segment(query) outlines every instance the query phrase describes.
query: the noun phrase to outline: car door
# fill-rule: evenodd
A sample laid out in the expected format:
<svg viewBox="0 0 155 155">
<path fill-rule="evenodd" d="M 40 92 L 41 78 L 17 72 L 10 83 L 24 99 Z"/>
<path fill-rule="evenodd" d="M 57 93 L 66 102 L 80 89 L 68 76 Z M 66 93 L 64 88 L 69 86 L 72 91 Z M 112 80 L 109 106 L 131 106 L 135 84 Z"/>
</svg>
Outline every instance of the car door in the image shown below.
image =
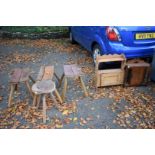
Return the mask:
<svg viewBox="0 0 155 155">
<path fill-rule="evenodd" d="M 87 49 L 88 49 L 88 46 L 90 39 L 91 32 L 90 31 L 91 26 L 75 26 L 71 27 L 71 29 L 74 40 L 80 44 Z"/>
<path fill-rule="evenodd" d="M 82 34 L 85 36 L 81 37 L 84 39 L 83 42 L 86 46 L 87 44 L 87 49 L 91 51 L 92 51 L 92 44 L 95 42 L 100 45 L 100 41 L 102 40 L 103 42 L 104 38 L 103 40 L 104 36 L 104 27 L 102 26 L 87 26 L 85 30 L 84 28 L 84 32 Z"/>
<path fill-rule="evenodd" d="M 81 26 L 80 29 L 79 33 L 80 39 L 80 44 L 85 47 L 85 48 L 89 50 L 90 48 L 91 42 L 93 39 L 93 26 Z"/>
<path fill-rule="evenodd" d="M 99 26 L 73 26 L 72 29 L 73 36 L 75 41 L 76 41 L 88 50 L 91 51 L 91 46 L 93 41 L 95 41 L 95 35 L 98 34 L 99 36 L 100 28 Z"/>
<path fill-rule="evenodd" d="M 81 31 L 80 33 L 81 30 L 79 26 L 72 26 L 71 29 L 72 34 L 75 41 L 79 43 L 82 41 L 80 41 L 81 39 L 80 35 Z"/>
</svg>

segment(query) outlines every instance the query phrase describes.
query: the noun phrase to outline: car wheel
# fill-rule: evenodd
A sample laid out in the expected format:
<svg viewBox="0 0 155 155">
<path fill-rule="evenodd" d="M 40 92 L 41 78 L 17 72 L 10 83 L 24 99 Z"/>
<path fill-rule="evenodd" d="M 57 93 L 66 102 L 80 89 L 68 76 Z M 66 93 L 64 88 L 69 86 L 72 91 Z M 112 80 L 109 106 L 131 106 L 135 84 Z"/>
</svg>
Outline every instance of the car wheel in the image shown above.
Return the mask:
<svg viewBox="0 0 155 155">
<path fill-rule="evenodd" d="M 76 41 L 74 39 L 72 32 L 70 30 L 69 37 L 70 35 L 70 40 L 72 44 L 76 43 Z"/>
<path fill-rule="evenodd" d="M 96 60 L 97 56 L 100 56 L 101 54 L 101 49 L 99 45 L 97 43 L 93 48 L 93 52 L 92 53 L 94 64 L 96 64 Z"/>
</svg>

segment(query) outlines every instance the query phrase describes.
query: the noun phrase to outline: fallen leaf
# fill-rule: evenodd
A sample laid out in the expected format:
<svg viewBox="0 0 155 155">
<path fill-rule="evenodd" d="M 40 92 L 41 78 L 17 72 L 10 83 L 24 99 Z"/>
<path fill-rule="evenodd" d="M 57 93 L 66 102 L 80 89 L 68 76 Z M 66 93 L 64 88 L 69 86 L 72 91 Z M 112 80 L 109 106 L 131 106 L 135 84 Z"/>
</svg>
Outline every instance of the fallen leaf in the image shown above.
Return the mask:
<svg viewBox="0 0 155 155">
<path fill-rule="evenodd" d="M 88 121 L 92 121 L 93 120 L 93 116 L 89 116 L 85 119 Z"/>
<path fill-rule="evenodd" d="M 129 114 L 125 114 L 126 119 L 127 118 L 131 116 Z"/>
<path fill-rule="evenodd" d="M 69 124 L 72 120 L 72 118 L 66 118 L 62 121 L 66 124 Z"/>
<path fill-rule="evenodd" d="M 83 124 L 87 124 L 87 121 L 83 118 L 81 116 L 80 121 L 80 123 Z"/>
<path fill-rule="evenodd" d="M 62 128 L 63 126 L 63 124 L 56 124 L 55 127 L 58 128 Z"/>
<path fill-rule="evenodd" d="M 77 122 L 78 118 L 76 117 L 74 117 L 73 120 L 75 122 Z"/>
<path fill-rule="evenodd" d="M 61 113 L 64 115 L 68 115 L 69 114 L 69 110 L 65 110 Z"/>
<path fill-rule="evenodd" d="M 2 100 L 2 96 L 0 96 L 0 103 Z"/>
</svg>

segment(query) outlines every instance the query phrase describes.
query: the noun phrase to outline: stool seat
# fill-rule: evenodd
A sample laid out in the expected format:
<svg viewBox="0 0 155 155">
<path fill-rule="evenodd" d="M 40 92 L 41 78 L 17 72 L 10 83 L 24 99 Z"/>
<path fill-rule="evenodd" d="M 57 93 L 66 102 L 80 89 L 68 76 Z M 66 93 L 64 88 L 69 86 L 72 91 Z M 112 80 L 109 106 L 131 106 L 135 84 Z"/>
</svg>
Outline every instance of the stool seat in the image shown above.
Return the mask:
<svg viewBox="0 0 155 155">
<path fill-rule="evenodd" d="M 34 92 L 33 105 L 34 106 L 35 106 L 39 107 L 40 101 L 41 96 L 42 96 L 43 104 L 43 122 L 46 123 L 46 111 L 47 107 L 46 102 L 46 95 L 49 94 L 50 94 L 50 95 L 53 100 L 56 106 L 57 104 L 57 103 L 56 99 L 53 94 L 54 92 L 61 104 L 62 102 L 62 100 L 55 86 L 55 83 L 51 80 L 40 80 L 42 81 L 37 81 L 34 85 L 33 83 L 32 90 L 33 94 Z"/>
<path fill-rule="evenodd" d="M 39 81 L 35 83 L 32 87 L 32 91 L 36 94 L 45 94 L 53 92 L 55 89 L 55 83 L 51 80 L 42 80 L 44 81 Z"/>
<path fill-rule="evenodd" d="M 64 65 L 64 72 L 62 76 L 61 75 L 60 83 L 59 87 L 60 87 L 63 80 L 64 78 L 64 86 L 62 94 L 62 99 L 64 102 L 65 98 L 65 97 L 67 89 L 67 79 L 70 78 L 74 78 L 79 79 L 83 90 L 84 90 L 84 94 L 87 98 L 88 94 L 88 93 L 84 83 L 82 79 L 82 75 L 83 75 L 81 71 L 81 68 L 76 65 L 77 64 L 73 64 L 71 65 Z"/>
<path fill-rule="evenodd" d="M 64 75 L 67 77 L 76 77 L 82 75 L 81 68 L 79 67 L 75 64 L 71 65 L 64 65 Z"/>
<path fill-rule="evenodd" d="M 24 83 L 26 86 L 31 96 L 33 97 L 33 92 L 32 94 L 31 88 L 29 82 L 30 79 L 33 83 L 34 82 L 31 76 L 31 72 L 29 68 L 16 68 L 12 70 L 10 80 L 10 84 L 11 88 L 8 102 L 8 106 L 11 106 L 12 102 L 12 98 L 15 90 L 17 90 L 18 86 L 22 83 Z"/>
</svg>

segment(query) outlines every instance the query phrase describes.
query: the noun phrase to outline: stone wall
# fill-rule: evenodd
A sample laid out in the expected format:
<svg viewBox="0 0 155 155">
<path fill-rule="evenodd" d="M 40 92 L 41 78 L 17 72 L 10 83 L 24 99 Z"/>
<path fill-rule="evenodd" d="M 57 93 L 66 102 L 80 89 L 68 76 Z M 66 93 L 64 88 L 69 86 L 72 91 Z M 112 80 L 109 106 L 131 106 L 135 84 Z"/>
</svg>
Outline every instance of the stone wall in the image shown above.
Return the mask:
<svg viewBox="0 0 155 155">
<path fill-rule="evenodd" d="M 69 37 L 69 32 L 54 32 L 38 33 L 39 34 L 33 33 L 32 34 L 26 33 L 17 32 L 11 33 L 12 32 L 2 31 L 0 30 L 0 38 L 4 38 L 15 39 L 15 38 L 20 39 L 54 39 L 65 38 Z"/>
</svg>

